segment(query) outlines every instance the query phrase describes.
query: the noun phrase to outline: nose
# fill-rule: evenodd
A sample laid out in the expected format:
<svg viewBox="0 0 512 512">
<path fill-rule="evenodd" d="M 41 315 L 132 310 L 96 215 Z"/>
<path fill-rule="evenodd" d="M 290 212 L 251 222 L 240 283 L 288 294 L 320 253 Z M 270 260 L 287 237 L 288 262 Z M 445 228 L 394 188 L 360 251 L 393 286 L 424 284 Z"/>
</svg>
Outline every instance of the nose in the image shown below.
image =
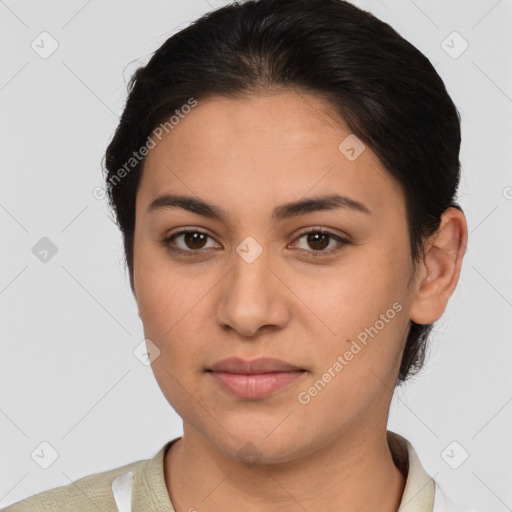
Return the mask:
<svg viewBox="0 0 512 512">
<path fill-rule="evenodd" d="M 220 289 L 221 296 L 217 302 L 216 319 L 219 325 L 225 329 L 230 327 L 243 337 L 254 338 L 262 330 L 277 330 L 283 327 L 289 320 L 289 309 L 287 303 L 288 292 L 286 287 L 278 276 L 279 272 L 267 251 L 263 250 L 255 259 L 246 257 L 242 246 L 240 252 L 233 253 L 233 267 L 224 280 Z"/>
</svg>

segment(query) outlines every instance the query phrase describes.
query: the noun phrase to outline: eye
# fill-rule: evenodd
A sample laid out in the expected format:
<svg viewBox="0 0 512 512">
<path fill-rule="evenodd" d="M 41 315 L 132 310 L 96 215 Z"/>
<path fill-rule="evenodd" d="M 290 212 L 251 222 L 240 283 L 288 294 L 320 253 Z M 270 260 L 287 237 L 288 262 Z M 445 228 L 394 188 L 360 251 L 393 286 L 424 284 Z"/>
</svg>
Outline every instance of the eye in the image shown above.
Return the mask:
<svg viewBox="0 0 512 512">
<path fill-rule="evenodd" d="M 186 229 L 173 234 L 165 238 L 162 243 L 166 248 L 173 252 L 189 255 L 194 255 L 201 251 L 202 249 L 209 248 L 206 244 L 207 239 L 212 237 L 205 232 L 195 229 Z M 177 242 L 182 237 L 184 238 L 180 241 L 181 245 Z"/>
<path fill-rule="evenodd" d="M 330 255 L 339 250 L 344 246 L 349 244 L 350 242 L 346 239 L 327 231 L 316 229 L 315 230 L 311 230 L 301 234 L 297 240 L 305 239 L 306 244 L 313 250 L 306 248 L 299 248 L 308 252 L 310 252 L 313 257 Z M 334 241 L 338 243 L 333 246 L 331 246 L 327 251 L 326 248 Z"/>
<path fill-rule="evenodd" d="M 199 254 L 205 249 L 212 248 L 212 246 L 208 247 L 207 242 L 208 238 L 213 240 L 211 236 L 204 232 L 197 229 L 185 229 L 166 237 L 162 242 L 163 246 L 172 252 L 192 256 Z M 315 229 L 303 233 L 295 240 L 299 241 L 304 238 L 306 243 L 311 249 L 300 247 L 298 248 L 307 252 L 314 257 L 330 255 L 350 243 L 348 240 L 325 230 Z M 338 243 L 333 246 L 326 250 L 330 246 L 333 241 Z M 296 241 L 294 245 L 298 245 Z"/>
</svg>

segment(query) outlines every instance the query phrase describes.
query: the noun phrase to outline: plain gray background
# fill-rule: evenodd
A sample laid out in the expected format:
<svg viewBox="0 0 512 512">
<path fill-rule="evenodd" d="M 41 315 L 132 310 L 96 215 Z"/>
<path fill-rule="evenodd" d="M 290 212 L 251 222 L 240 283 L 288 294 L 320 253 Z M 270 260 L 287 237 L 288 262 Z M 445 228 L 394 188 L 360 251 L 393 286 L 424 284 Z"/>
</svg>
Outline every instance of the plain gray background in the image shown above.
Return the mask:
<svg viewBox="0 0 512 512">
<path fill-rule="evenodd" d="M 100 163 L 124 105 L 127 79 L 170 36 L 207 11 L 228 2 L 185 0 L 118 1 L 114 0 L 30 1 L 0 0 L 0 101 L 1 157 L 0 220 L 1 224 L 0 307 L 1 331 L 0 392 L 0 507 L 41 491 L 69 483 L 83 476 L 151 457 L 166 441 L 182 435 L 181 421 L 163 397 L 150 370 L 132 354 L 143 339 L 143 330 L 124 268 L 120 233 L 112 222 L 106 204 L 92 193 L 102 182 Z M 429 359 L 422 373 L 394 396 L 389 428 L 410 439 L 426 469 L 456 501 L 482 510 L 501 512 L 512 509 L 512 381 L 510 377 L 512 301 L 512 179 L 510 150 L 512 115 L 512 0 L 368 0 L 353 2 L 387 22 L 428 57 L 441 75 L 462 117 L 462 180 L 459 198 L 469 224 L 469 242 L 459 284 L 433 334 Z M 52 246 L 58 251 L 42 262 L 37 251 Z M 53 449 L 58 457 L 46 470 L 39 466 L 50 463 Z"/>
</svg>

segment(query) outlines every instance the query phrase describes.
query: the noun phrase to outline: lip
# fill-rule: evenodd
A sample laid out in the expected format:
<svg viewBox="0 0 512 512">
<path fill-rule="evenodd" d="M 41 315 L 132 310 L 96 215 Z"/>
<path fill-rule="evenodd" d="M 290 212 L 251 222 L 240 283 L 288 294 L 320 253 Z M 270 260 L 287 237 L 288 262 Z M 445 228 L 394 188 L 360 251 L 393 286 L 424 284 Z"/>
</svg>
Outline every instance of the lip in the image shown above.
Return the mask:
<svg viewBox="0 0 512 512">
<path fill-rule="evenodd" d="M 279 372 L 301 371 L 303 369 L 278 359 L 262 357 L 254 360 L 245 360 L 235 357 L 220 360 L 207 369 L 214 372 L 223 372 L 241 374 L 259 374 Z"/>
<path fill-rule="evenodd" d="M 224 391 L 239 398 L 253 400 L 265 398 L 287 387 L 295 382 L 305 374 L 306 370 L 302 369 L 278 359 L 268 358 L 260 358 L 255 360 L 247 361 L 237 358 L 230 358 L 219 361 L 213 365 L 207 371 Z"/>
</svg>

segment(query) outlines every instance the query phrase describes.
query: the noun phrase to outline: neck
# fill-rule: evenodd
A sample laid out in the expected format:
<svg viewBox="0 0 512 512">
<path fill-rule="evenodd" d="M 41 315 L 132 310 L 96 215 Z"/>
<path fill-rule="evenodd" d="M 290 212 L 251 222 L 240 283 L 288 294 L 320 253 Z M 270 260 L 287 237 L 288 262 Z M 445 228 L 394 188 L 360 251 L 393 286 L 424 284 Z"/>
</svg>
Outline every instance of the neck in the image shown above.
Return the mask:
<svg viewBox="0 0 512 512">
<path fill-rule="evenodd" d="M 195 430 L 185 428 L 183 437 L 174 443 L 167 452 L 164 459 L 166 485 L 176 512 L 185 512 L 197 510 L 212 512 L 231 510 L 233 503 L 243 504 L 244 511 L 290 512 L 300 510 L 321 510 L 325 512 L 376 510 L 383 512 L 397 512 L 405 485 L 405 477 L 395 465 L 387 441 L 385 429 L 370 436 L 368 432 L 348 433 L 310 454 L 295 458 L 291 461 L 271 464 L 247 464 L 220 451 Z"/>
</svg>

